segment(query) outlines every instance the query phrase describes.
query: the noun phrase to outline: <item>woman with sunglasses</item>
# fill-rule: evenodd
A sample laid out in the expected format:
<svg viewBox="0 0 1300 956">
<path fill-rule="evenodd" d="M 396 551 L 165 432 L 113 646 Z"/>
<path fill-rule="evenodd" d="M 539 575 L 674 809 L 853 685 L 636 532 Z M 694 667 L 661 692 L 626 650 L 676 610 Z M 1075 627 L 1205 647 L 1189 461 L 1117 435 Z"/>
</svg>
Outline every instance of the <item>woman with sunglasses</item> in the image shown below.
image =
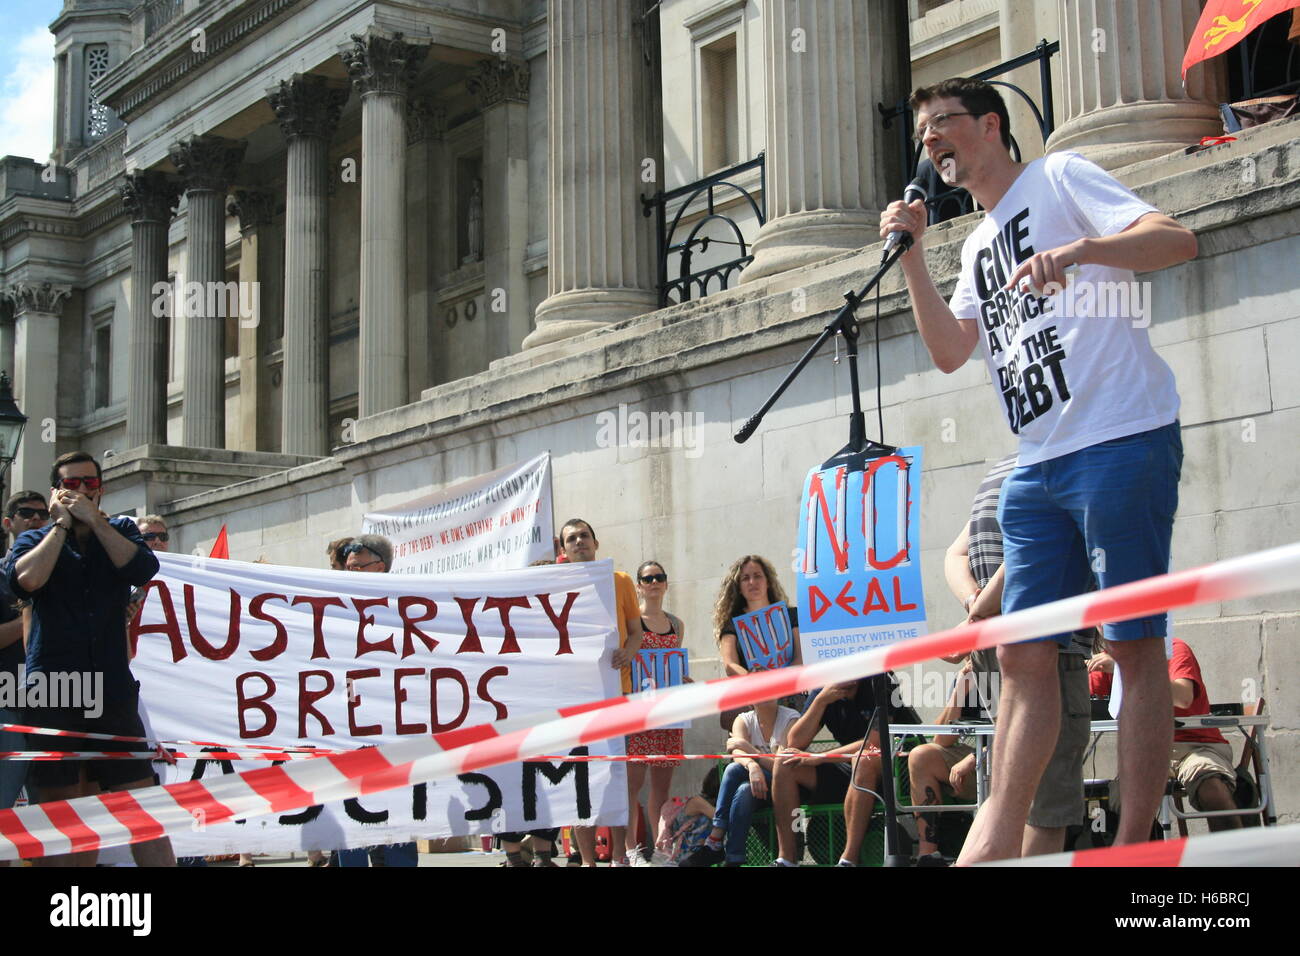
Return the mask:
<svg viewBox="0 0 1300 956">
<path fill-rule="evenodd" d="M 674 770 L 681 762 L 677 760 L 648 762 L 628 762 L 629 806 L 631 810 L 629 841 L 636 849 L 629 852 L 629 859 L 635 866 L 643 862 L 636 858 L 643 846 L 653 846 L 657 838 L 657 827 L 662 808 L 668 797 Z M 684 624 L 679 618 L 665 610 L 663 606 L 668 584 L 667 574 L 659 562 L 651 560 L 645 562 L 637 569 L 636 582 L 641 608 L 641 622 L 644 633 L 641 649 L 665 649 L 682 647 L 684 640 Z M 680 729 L 657 729 L 630 734 L 626 738 L 626 754 L 645 756 L 683 753 L 684 731 Z M 650 831 L 648 840 L 640 828 L 638 797 L 649 767 L 650 784 L 646 808 L 646 817 Z"/>
</svg>

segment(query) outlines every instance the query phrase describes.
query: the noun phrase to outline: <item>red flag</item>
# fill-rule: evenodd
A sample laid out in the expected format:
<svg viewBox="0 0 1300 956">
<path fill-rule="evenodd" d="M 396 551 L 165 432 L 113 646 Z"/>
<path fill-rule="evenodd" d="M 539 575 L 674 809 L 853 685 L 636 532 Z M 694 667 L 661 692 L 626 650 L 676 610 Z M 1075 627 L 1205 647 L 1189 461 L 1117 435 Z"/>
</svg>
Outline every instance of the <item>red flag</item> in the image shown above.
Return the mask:
<svg viewBox="0 0 1300 956">
<path fill-rule="evenodd" d="M 1189 68 L 1197 63 L 1224 52 L 1237 44 L 1256 28 L 1275 15 L 1300 5 L 1300 0 L 1208 0 L 1190 40 L 1182 67 L 1184 79 Z"/>
<path fill-rule="evenodd" d="M 210 557 L 224 559 L 229 559 L 229 550 L 226 524 L 223 524 L 211 550 Z"/>
</svg>

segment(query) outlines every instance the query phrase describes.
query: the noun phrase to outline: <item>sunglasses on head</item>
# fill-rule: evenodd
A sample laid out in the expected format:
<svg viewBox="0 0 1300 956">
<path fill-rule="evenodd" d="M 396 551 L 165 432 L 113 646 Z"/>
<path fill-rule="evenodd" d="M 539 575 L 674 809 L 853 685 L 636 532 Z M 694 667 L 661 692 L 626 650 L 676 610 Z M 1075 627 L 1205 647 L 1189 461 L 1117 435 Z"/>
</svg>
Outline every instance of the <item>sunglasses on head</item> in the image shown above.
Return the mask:
<svg viewBox="0 0 1300 956">
<path fill-rule="evenodd" d="M 169 532 L 150 532 L 148 533 L 143 533 L 142 536 L 143 540 L 147 542 L 157 540 L 165 543 L 169 542 Z"/>
<path fill-rule="evenodd" d="M 668 577 L 666 573 L 654 573 L 652 574 L 642 575 L 640 579 L 642 583 L 667 583 Z"/>
<path fill-rule="evenodd" d="M 100 489 L 102 480 L 100 477 L 68 477 L 60 478 L 58 483 L 59 487 L 70 490 L 79 490 L 83 485 L 87 491 Z"/>
<path fill-rule="evenodd" d="M 21 506 L 16 508 L 11 517 L 15 516 L 27 520 L 34 518 L 38 518 L 43 521 L 48 520 L 49 516 L 48 510 Z"/>
</svg>

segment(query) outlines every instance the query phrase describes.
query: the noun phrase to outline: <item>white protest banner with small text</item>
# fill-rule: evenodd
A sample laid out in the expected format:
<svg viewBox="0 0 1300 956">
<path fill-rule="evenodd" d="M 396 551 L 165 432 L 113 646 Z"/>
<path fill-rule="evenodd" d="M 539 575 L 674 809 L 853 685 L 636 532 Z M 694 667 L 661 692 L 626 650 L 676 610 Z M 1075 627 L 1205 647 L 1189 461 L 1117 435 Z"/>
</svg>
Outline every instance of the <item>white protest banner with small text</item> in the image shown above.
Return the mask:
<svg viewBox="0 0 1300 956">
<path fill-rule="evenodd" d="M 502 468 L 392 510 L 364 514 L 362 533 L 385 535 L 394 545 L 392 572 L 407 574 L 443 574 L 455 571 L 484 571 L 520 568 L 554 556 L 550 454 L 544 453 L 528 461 Z"/>
<path fill-rule="evenodd" d="M 138 651 L 132 664 L 151 731 L 159 739 L 349 750 L 619 695 L 619 672 L 610 666 L 618 638 L 611 561 L 550 565 L 507 572 L 463 573 L 445 577 L 339 572 L 160 554 L 161 573 L 147 585 L 143 610 L 130 629 Z M 580 823 L 617 826 L 627 820 L 625 768 L 612 761 L 561 761 L 502 766 L 452 779 L 248 822 L 203 827 L 175 842 L 179 855 L 373 845 L 449 835 L 524 830 Z M 184 761 L 166 769 L 165 784 L 254 768 L 254 762 Z M 572 752 L 622 754 L 622 737 Z"/>
</svg>

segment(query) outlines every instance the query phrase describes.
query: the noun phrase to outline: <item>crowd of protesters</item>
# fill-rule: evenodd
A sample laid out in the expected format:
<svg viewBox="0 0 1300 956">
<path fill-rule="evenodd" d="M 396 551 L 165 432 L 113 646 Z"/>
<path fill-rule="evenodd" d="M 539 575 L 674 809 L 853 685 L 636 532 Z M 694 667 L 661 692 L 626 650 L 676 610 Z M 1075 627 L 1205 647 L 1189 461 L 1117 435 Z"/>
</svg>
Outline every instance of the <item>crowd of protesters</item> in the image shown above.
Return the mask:
<svg viewBox="0 0 1300 956">
<path fill-rule="evenodd" d="M 964 241 L 957 284 L 948 301 L 939 294 L 921 241 L 930 215 L 922 200 L 891 203 L 880 215 L 880 237 L 907 235 L 898 257 L 919 338 L 940 372 L 955 372 L 980 348 L 1018 446 L 1016 458 L 997 463 L 977 493 L 970 517 L 945 557 L 945 576 L 968 621 L 1046 604 L 1094 586 L 1108 588 L 1167 572 L 1182 460 L 1179 400 L 1173 373 L 1152 347 L 1145 323 L 1118 305 L 1105 316 L 1047 306 L 1069 284 L 1133 284 L 1136 275 L 1186 262 L 1197 254 L 1197 237 L 1077 153 L 1059 150 L 1026 164 L 1013 157 L 1008 109 L 994 85 L 959 76 L 912 93 L 916 142 L 948 186 L 964 188 L 986 213 Z M 1088 735 L 1089 679 L 1098 693 L 1114 670 L 1125 684 L 1118 742 L 1118 843 L 1144 840 L 1171 774 L 1195 807 L 1227 812 L 1234 803 L 1231 751 L 1217 731 L 1173 734 L 1173 716 L 1205 713 L 1210 699 L 1192 650 L 1178 640 L 1168 661 L 1169 616 L 1159 614 L 1106 625 L 1104 633 L 1058 634 L 971 655 L 942 719 L 958 720 L 962 687 L 973 678 L 986 716 L 996 722 L 989 790 L 959 851 L 961 865 L 1062 850 L 1071 825 L 1084 820 L 1082 758 Z M 800 864 L 797 812 L 808 801 L 842 804 L 845 834 L 838 865 L 857 865 L 884 774 L 879 752 L 893 747 L 871 722 L 878 711 L 895 724 L 916 719 L 894 699 L 876 701 L 870 681 L 857 681 L 720 715 L 719 737 L 731 759 L 707 793 L 673 796 L 674 763 L 632 764 L 629 781 L 630 828 L 612 827 L 607 847 L 614 866 L 638 862 L 654 842 L 688 866 L 742 865 L 753 815 L 763 804 L 773 807 L 779 866 Z M 104 711 L 37 715 L 66 729 L 143 736 L 125 631 L 133 594 L 157 573 L 168 532 L 161 518 L 110 518 L 99 509 L 103 474 L 91 456 L 76 451 L 56 459 L 48 493 L 20 491 L 5 504 L 4 527 L 14 538 L 0 581 L 0 669 L 99 672 L 104 682 Z M 725 676 L 799 664 L 798 619 L 769 560 L 746 553 L 724 573 L 710 624 Z M 631 692 L 630 665 L 642 649 L 681 647 L 688 623 L 668 609 L 669 571 L 656 557 L 614 577 L 619 643 L 611 658 Z M 148 760 L 0 763 L 0 807 L 11 805 L 22 787 L 36 802 L 148 787 L 156 780 Z M 911 748 L 905 772 L 918 813 L 919 863 L 944 865 L 937 804 L 950 795 L 970 798 L 974 752 L 954 734 Z M 756 660 L 732 621 L 784 601 L 790 638 L 775 657 Z M 393 547 L 381 536 L 363 535 L 330 543 L 330 566 L 356 572 L 387 572 Z M 595 562 L 600 544 L 590 522 L 574 517 L 560 527 L 556 561 Z M 549 866 L 557 832 L 502 833 L 508 866 L 523 866 L 526 840 L 538 866 Z M 412 865 L 415 849 L 405 845 L 338 853 L 339 865 Z M 677 755 L 684 746 L 680 731 L 651 731 L 626 740 L 631 755 Z M 140 864 L 173 864 L 170 842 L 164 837 L 131 847 Z M 595 866 L 599 844 L 594 827 L 574 827 L 578 861 Z M 77 852 L 45 863 L 87 863 L 95 855 Z M 828 752 L 809 751 L 823 731 L 835 741 Z M 649 782 L 644 831 L 639 791 Z M 1234 817 L 1220 816 L 1213 827 L 1234 826 Z M 4 713 L 13 724 L 33 715 Z"/>
<path fill-rule="evenodd" d="M 719 715 L 730 762 L 710 773 L 700 794 L 672 794 L 678 760 L 630 761 L 628 767 L 629 828 L 611 828 L 607 845 L 600 845 L 595 827 L 573 827 L 573 865 L 641 865 L 653 860 L 692 867 L 744 865 L 755 811 L 771 807 L 776 825 L 775 866 L 798 866 L 803 853 L 796 825 L 801 806 L 843 805 L 844 834 L 837 866 L 858 866 L 881 784 L 880 737 L 871 720 L 876 707 L 871 680 L 860 680 Z M 13 539 L 0 580 L 0 665 L 14 673 L 99 668 L 107 681 L 103 713 L 94 719 L 76 711 L 0 711 L 0 722 L 55 725 L 65 729 L 145 736 L 137 711 L 138 684 L 131 675 L 126 625 L 140 607 L 141 587 L 159 570 L 154 551 L 168 551 L 170 536 L 164 517 L 110 518 L 98 509 L 103 492 L 100 465 L 85 453 L 69 453 L 53 465 L 50 495 L 20 490 L 4 504 L 3 528 Z M 1083 632 L 1060 648 L 1061 732 L 1029 814 L 1023 841 L 1025 854 L 1061 851 L 1069 825 L 1084 821 L 1082 754 L 1088 735 L 1088 674 L 1095 694 L 1105 694 L 1115 661 L 1096 632 Z M 710 624 L 724 676 L 799 664 L 798 618 L 770 560 L 746 553 L 723 573 Z M 1001 613 L 1002 545 L 997 519 L 999 493 L 1012 461 L 995 463 L 974 496 L 971 515 L 948 551 L 944 573 L 969 622 Z M 633 691 L 630 664 L 639 650 L 683 648 L 687 623 L 669 608 L 670 576 L 663 561 L 643 560 L 634 576 L 615 571 L 619 643 L 611 657 L 625 693 Z M 158 779 L 147 760 L 25 762 L 0 760 L 0 809 L 11 807 L 25 787 L 29 802 L 41 802 L 154 785 Z M 1217 730 L 1179 732 L 1169 766 L 1196 809 L 1225 810 L 1234 806 L 1231 750 Z M 910 748 L 905 770 L 913 802 L 924 808 L 948 797 L 974 799 L 974 749 L 953 735 Z M 392 566 L 393 546 L 381 535 L 363 534 L 330 541 L 325 558 L 333 570 L 385 574 Z M 792 638 L 765 660 L 751 660 L 735 621 L 783 602 Z M 1172 694 L 1179 716 L 1207 713 L 1208 695 L 1191 648 L 1178 640 L 1169 667 Z M 498 834 L 508 866 L 555 867 L 560 831 L 553 828 Z M 415 866 L 415 843 L 309 853 L 311 866 Z M 556 561 L 594 562 L 601 545 L 590 522 L 573 517 L 559 529 Z M 625 739 L 628 756 L 671 757 L 686 753 L 682 729 L 635 733 Z M 966 680 L 997 668 L 996 655 L 978 652 L 967 659 L 939 724 L 962 720 Z M 917 810 L 917 865 L 948 865 L 938 846 L 937 814 Z M 132 845 L 139 865 L 174 865 L 170 842 L 163 838 Z M 892 725 L 920 722 L 893 684 L 885 710 Z M 1 750 L 45 749 L 42 739 L 2 731 Z M 44 858 L 42 865 L 89 865 L 94 852 Z M 983 714 L 996 719 L 999 701 L 982 691 Z M 1235 817 L 1216 817 L 1210 823 L 1216 829 L 1239 825 Z M 78 747 L 104 750 L 103 743 L 85 739 Z M 252 855 L 241 854 L 240 866 L 255 865 Z"/>
</svg>

